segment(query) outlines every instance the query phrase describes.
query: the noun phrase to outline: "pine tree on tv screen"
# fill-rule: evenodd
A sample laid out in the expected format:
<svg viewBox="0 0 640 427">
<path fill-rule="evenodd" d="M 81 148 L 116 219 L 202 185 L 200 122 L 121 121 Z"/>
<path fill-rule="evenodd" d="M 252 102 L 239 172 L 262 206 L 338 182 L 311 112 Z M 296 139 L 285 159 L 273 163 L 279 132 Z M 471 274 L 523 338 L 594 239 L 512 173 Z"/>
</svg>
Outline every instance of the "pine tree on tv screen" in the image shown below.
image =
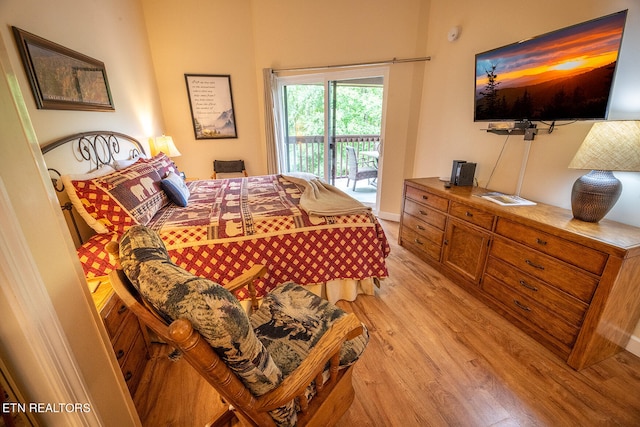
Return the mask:
<svg viewBox="0 0 640 427">
<path fill-rule="evenodd" d="M 475 106 L 475 121 L 506 120 L 561 120 L 602 119 L 606 117 L 626 16 L 627 10 L 620 12 L 476 55 Z"/>
</svg>

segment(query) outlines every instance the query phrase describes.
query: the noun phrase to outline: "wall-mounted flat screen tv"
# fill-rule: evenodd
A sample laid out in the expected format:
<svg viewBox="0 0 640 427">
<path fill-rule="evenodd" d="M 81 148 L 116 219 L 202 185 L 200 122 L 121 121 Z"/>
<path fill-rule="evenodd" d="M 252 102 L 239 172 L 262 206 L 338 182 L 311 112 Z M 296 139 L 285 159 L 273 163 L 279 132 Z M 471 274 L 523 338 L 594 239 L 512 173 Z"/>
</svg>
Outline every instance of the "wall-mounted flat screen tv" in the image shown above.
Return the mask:
<svg viewBox="0 0 640 427">
<path fill-rule="evenodd" d="M 610 96 L 627 13 L 625 9 L 619 12 L 485 52 L 477 54 L 475 58 L 475 100 L 474 121 L 518 121 L 523 120 L 540 121 L 606 119 Z"/>
</svg>

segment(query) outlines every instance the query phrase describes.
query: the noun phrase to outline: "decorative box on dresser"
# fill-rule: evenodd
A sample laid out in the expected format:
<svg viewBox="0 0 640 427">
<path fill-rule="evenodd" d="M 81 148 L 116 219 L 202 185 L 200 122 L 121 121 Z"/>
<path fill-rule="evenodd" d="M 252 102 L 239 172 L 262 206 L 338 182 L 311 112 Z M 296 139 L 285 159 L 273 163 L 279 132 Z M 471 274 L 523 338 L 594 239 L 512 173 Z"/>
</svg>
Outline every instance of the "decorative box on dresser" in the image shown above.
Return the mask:
<svg viewBox="0 0 640 427">
<path fill-rule="evenodd" d="M 94 303 L 100 314 L 112 344 L 117 359 L 130 393 L 133 396 L 139 384 L 149 356 L 149 338 L 146 331 L 140 324 L 137 318 L 120 299 L 115 293 L 111 287 L 108 276 L 89 280 L 90 286 L 98 286 L 92 295 Z"/>
<path fill-rule="evenodd" d="M 438 178 L 418 178 L 405 180 L 399 238 L 400 244 L 437 269 L 561 357 L 574 369 L 581 369 L 613 355 L 623 349 L 640 318 L 640 228 L 608 220 L 592 223 L 575 220 L 569 210 L 539 203 L 532 206 L 502 206 L 476 196 L 489 190 L 476 187 L 445 187 Z"/>
</svg>

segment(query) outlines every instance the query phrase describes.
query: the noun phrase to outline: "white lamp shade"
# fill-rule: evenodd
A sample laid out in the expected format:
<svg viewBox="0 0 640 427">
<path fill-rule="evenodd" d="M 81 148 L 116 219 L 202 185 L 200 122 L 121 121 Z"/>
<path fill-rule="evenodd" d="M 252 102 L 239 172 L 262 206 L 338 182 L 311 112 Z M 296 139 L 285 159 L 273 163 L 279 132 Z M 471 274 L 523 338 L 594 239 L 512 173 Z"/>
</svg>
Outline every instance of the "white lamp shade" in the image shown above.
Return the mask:
<svg viewBox="0 0 640 427">
<path fill-rule="evenodd" d="M 640 171 L 640 121 L 633 121 L 608 121 L 595 123 L 592 127 L 579 149 L 570 163 L 568 168 L 579 169 L 614 171 Z"/>
<path fill-rule="evenodd" d="M 161 135 L 163 136 L 149 138 L 149 143 L 150 147 L 151 155 L 154 156 L 161 152 L 165 153 L 169 157 L 174 157 L 181 156 L 181 154 L 175 145 L 171 136 Z"/>
</svg>

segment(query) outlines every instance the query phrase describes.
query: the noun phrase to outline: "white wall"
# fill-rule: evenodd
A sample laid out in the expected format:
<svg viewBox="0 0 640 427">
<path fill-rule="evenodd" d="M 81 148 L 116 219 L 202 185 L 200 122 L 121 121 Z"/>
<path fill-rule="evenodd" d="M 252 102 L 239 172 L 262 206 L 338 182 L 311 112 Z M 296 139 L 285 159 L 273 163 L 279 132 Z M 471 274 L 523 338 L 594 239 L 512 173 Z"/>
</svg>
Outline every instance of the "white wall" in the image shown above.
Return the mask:
<svg viewBox="0 0 640 427">
<path fill-rule="evenodd" d="M 182 156 L 173 159 L 179 167 L 190 178 L 208 179 L 213 171 L 213 160 L 244 159 L 249 173 L 255 175 L 266 173 L 266 163 L 260 143 L 261 130 L 258 120 L 258 93 L 256 88 L 251 4 L 248 0 L 234 2 L 215 0 L 205 2 L 194 0 L 185 0 L 178 2 L 170 0 L 141 0 L 143 7 L 164 117 L 165 133 L 172 136 Z M 230 75 L 238 138 L 229 139 L 195 139 L 184 74 Z"/>
<path fill-rule="evenodd" d="M 457 159 L 478 162 L 476 176 L 482 186 L 486 185 L 506 137 L 483 132 L 486 123 L 473 123 L 474 54 L 622 10 L 629 9 L 611 105 L 610 119 L 640 119 L 640 81 L 637 77 L 637 71 L 640 66 L 640 4 L 633 0 L 615 0 L 604 2 L 597 0 L 565 1 L 542 0 L 534 4 L 521 0 L 497 0 L 490 4 L 468 0 L 453 2 L 438 0 L 432 2 L 427 51 L 433 58 L 426 71 L 413 176 L 450 176 L 451 161 Z M 541 130 L 532 143 L 521 195 L 527 198 L 570 209 L 570 195 L 573 182 L 587 171 L 573 170 L 566 168 L 593 122 L 579 122 L 565 126 L 558 126 L 551 135 Z M 512 136 L 507 142 L 503 159 L 499 163 L 489 185 L 493 189 L 510 193 L 515 192 L 521 167 L 525 144 L 522 136 Z M 619 172 L 615 174 L 623 183 L 624 189 L 620 199 L 607 218 L 634 225 L 640 226 L 640 173 Z M 456 42 L 449 42 L 446 37 L 448 29 L 456 24 L 462 27 L 461 37 Z"/>
</svg>

